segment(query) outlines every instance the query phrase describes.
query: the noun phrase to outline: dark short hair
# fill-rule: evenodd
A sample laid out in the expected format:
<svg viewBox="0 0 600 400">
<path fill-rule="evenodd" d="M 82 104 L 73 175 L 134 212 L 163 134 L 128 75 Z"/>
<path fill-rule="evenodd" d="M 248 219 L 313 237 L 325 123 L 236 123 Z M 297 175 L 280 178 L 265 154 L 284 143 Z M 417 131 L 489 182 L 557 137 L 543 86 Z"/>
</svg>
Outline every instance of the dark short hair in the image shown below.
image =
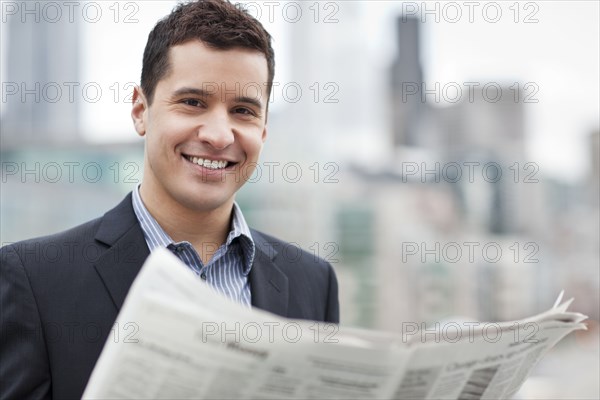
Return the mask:
<svg viewBox="0 0 600 400">
<path fill-rule="evenodd" d="M 247 12 L 225 0 L 200 0 L 180 4 L 167 16 L 159 21 L 150 33 L 147 42 L 144 52 L 141 79 L 141 87 L 149 103 L 152 103 L 155 89 L 159 81 L 167 75 L 170 69 L 169 58 L 169 49 L 174 46 L 194 40 L 198 40 L 212 48 L 223 50 L 238 48 L 257 50 L 266 56 L 268 70 L 267 95 L 270 96 L 274 75 L 274 53 L 271 43 L 271 36 L 264 28 L 261 23 Z"/>
</svg>

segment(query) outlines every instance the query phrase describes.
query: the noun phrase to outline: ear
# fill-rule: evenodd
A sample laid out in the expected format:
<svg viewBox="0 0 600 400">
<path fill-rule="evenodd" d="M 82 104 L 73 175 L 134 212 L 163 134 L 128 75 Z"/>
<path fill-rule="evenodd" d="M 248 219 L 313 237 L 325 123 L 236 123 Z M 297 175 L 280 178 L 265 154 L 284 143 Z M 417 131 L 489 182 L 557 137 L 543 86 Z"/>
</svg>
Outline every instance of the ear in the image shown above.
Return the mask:
<svg viewBox="0 0 600 400">
<path fill-rule="evenodd" d="M 266 124 L 263 130 L 262 135 L 262 137 L 261 137 L 263 144 L 266 140 L 267 136 L 267 127 Z"/>
<path fill-rule="evenodd" d="M 131 115 L 136 132 L 141 136 L 144 136 L 146 132 L 147 114 L 148 107 L 146 99 L 140 87 L 136 85 L 134 88 L 132 100 L 132 106 Z"/>
</svg>

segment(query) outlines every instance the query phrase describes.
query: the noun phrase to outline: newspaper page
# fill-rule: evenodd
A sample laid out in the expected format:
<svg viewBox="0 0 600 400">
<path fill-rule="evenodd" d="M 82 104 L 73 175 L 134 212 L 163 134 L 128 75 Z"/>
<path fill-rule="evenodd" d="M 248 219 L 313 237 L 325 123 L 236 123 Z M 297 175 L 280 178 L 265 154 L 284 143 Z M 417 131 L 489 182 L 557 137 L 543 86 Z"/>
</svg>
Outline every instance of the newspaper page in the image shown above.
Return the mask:
<svg viewBox="0 0 600 400">
<path fill-rule="evenodd" d="M 583 329 L 581 314 L 567 312 L 565 304 L 530 319 L 502 324 L 450 328 L 437 332 L 413 333 L 410 341 L 403 335 L 340 327 L 334 324 L 290 320 L 256 309 L 249 309 L 230 301 L 199 280 L 189 269 L 167 250 L 152 252 L 134 283 L 116 322 L 117 326 L 132 326 L 136 331 L 127 337 L 110 337 L 95 367 L 83 397 L 89 399 L 131 398 L 258 399 L 489 399 L 507 398 L 517 391 L 533 366 L 549 348 L 574 329 Z"/>
</svg>

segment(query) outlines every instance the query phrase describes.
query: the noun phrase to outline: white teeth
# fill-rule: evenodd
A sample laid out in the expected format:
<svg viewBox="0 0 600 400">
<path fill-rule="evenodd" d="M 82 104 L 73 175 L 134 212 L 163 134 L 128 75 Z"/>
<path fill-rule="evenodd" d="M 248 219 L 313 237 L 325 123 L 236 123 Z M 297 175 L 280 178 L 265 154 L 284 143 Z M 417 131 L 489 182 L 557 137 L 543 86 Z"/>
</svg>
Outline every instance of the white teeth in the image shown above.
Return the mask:
<svg viewBox="0 0 600 400">
<path fill-rule="evenodd" d="M 188 157 L 188 158 L 191 162 L 210 169 L 222 169 L 228 166 L 229 162 L 227 161 L 221 161 L 204 159 L 196 157 Z"/>
</svg>

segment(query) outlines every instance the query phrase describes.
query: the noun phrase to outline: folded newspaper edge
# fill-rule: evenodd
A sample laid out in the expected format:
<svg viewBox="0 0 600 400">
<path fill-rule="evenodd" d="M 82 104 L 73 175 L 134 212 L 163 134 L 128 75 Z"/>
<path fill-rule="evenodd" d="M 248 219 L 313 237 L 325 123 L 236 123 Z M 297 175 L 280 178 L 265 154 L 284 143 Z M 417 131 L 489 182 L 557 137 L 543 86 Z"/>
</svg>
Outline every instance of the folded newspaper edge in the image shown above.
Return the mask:
<svg viewBox="0 0 600 400">
<path fill-rule="evenodd" d="M 551 310 L 523 320 L 500 323 L 450 323 L 440 329 L 408 329 L 400 335 L 308 321 L 291 320 L 232 302 L 203 282 L 167 249 L 158 249 L 151 254 L 134 282 L 94 369 L 83 396 L 87 399 L 131 398 L 142 399 L 170 398 L 219 399 L 495 399 L 509 398 L 518 390 L 533 367 L 551 347 L 573 330 L 585 329 L 583 314 L 566 311 L 573 299 L 561 303 L 562 293 Z"/>
</svg>

